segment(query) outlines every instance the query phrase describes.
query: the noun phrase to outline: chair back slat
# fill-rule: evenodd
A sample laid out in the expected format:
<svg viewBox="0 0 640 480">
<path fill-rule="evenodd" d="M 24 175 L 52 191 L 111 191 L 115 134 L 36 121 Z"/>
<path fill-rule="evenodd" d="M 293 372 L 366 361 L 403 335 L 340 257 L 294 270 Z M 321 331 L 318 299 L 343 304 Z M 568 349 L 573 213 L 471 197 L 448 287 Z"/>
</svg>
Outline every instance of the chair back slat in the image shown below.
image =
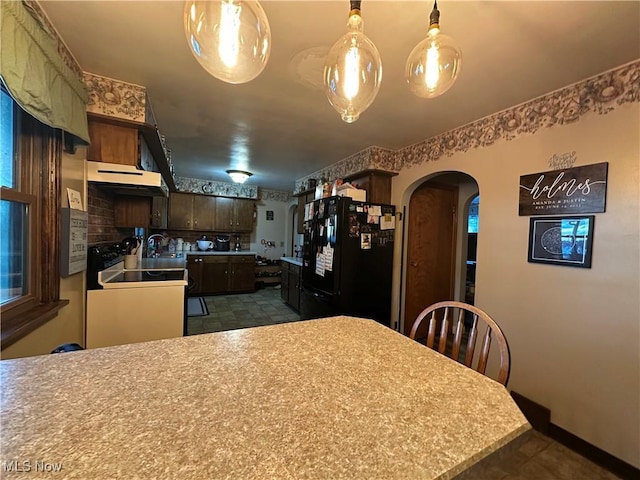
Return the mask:
<svg viewBox="0 0 640 480">
<path fill-rule="evenodd" d="M 486 370 L 486 367 L 488 359 L 491 342 L 491 329 L 487 328 L 483 339 L 483 343 L 481 351 L 478 362 L 477 371 L 480 373 L 484 374 Z"/>
<path fill-rule="evenodd" d="M 439 345 L 438 349 L 439 353 L 445 353 L 447 345 L 447 341 L 449 329 L 449 308 L 444 308 L 444 316 L 441 323 L 440 336 L 439 341 Z"/>
<path fill-rule="evenodd" d="M 485 374 L 493 338 L 495 339 L 499 354 L 500 362 L 498 374 L 496 380 L 506 386 L 509 378 L 510 368 L 510 355 L 508 343 L 500 327 L 488 314 L 477 307 L 462 302 L 452 301 L 442 301 L 434 304 L 424 309 L 417 317 L 411 329 L 410 338 L 415 340 L 419 328 L 424 319 L 428 317 L 428 328 L 426 346 L 452 358 L 460 362 L 459 356 L 463 357 L 462 364 L 473 369 L 475 347 L 479 334 L 481 320 L 486 327 L 478 360 L 475 368 L 480 374 Z M 438 327 L 438 322 L 440 322 L 439 334 L 437 347 L 435 346 Z M 471 321 L 469 326 L 466 316 L 467 312 L 471 314 Z M 455 314 L 458 310 L 457 321 Z M 452 333 L 453 339 L 449 341 Z"/>
<path fill-rule="evenodd" d="M 433 348 L 435 339 L 436 323 L 435 312 L 432 312 L 429 323 L 428 331 L 427 344 L 429 348 Z"/>
<path fill-rule="evenodd" d="M 474 314 L 471 328 L 468 337 L 464 361 L 465 366 L 472 368 L 472 364 L 475 351 L 475 347 L 478 333 L 478 316 Z"/>
<path fill-rule="evenodd" d="M 451 358 L 458 360 L 459 356 L 462 338 L 464 327 L 464 310 L 460 309 L 459 311 L 452 348 Z"/>
</svg>

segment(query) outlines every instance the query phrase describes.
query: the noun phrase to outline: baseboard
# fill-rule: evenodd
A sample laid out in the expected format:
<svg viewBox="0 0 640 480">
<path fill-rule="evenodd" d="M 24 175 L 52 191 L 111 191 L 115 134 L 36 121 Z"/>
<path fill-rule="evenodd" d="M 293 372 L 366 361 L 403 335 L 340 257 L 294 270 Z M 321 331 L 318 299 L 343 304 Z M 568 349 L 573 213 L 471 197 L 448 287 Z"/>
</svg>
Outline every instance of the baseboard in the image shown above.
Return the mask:
<svg viewBox="0 0 640 480">
<path fill-rule="evenodd" d="M 514 400 L 534 429 L 546 435 L 561 444 L 623 479 L 635 480 L 640 478 L 640 469 L 637 468 L 627 463 L 560 427 L 550 422 L 550 410 L 547 408 L 511 390 L 511 395 Z"/>
<path fill-rule="evenodd" d="M 514 401 L 523 413 L 534 429 L 548 436 L 548 432 L 550 423 L 550 410 L 543 406 L 512 390 L 510 393 Z"/>
<path fill-rule="evenodd" d="M 556 425 L 550 422 L 548 436 L 570 449 L 611 472 L 625 480 L 636 480 L 640 478 L 640 469 L 633 466 L 597 447 Z"/>
</svg>

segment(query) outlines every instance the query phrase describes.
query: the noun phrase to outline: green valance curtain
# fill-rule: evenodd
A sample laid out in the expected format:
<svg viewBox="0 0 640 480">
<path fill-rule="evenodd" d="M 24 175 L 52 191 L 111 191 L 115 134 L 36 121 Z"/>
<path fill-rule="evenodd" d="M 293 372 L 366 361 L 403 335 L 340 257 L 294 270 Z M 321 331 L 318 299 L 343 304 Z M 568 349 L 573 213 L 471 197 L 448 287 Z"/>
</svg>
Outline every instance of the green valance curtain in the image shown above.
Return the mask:
<svg viewBox="0 0 640 480">
<path fill-rule="evenodd" d="M 57 50 L 57 42 L 39 23 L 21 1 L 1 0 L 0 75 L 9 92 L 20 106 L 31 115 L 45 124 L 55 128 L 59 128 L 75 136 L 85 144 L 89 143 L 86 109 L 88 98 L 87 89 L 82 81 L 64 62 Z"/>
</svg>

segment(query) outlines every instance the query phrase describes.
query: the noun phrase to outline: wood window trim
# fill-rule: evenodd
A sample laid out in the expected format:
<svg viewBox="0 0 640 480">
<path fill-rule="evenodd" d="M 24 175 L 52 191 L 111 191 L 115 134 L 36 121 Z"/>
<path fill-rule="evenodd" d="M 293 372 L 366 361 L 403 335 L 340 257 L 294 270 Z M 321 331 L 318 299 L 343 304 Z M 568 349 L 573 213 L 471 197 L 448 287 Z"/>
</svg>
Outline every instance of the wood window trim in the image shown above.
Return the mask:
<svg viewBox="0 0 640 480">
<path fill-rule="evenodd" d="M 70 302 L 60 299 L 60 262 L 59 258 L 60 242 L 60 195 L 61 183 L 60 178 L 63 141 L 62 131 L 45 125 L 26 114 L 22 113 L 18 110 L 20 117 L 20 136 L 18 141 L 20 177 L 19 192 L 35 197 L 34 215 L 30 215 L 31 225 L 29 246 L 30 250 L 29 279 L 34 282 L 29 287 L 29 294 L 16 301 L 3 306 L 1 311 L 2 315 L 0 349 L 4 349 L 38 328 L 56 316 L 60 309 Z"/>
</svg>

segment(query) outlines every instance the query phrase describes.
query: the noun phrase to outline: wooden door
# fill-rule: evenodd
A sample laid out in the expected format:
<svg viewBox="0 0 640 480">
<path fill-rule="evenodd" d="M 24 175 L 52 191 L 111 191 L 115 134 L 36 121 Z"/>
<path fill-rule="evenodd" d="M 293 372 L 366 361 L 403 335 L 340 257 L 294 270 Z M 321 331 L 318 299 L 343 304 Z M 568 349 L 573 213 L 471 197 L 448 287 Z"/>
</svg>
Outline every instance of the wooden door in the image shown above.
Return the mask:
<svg viewBox="0 0 640 480">
<path fill-rule="evenodd" d="M 404 329 L 405 336 L 409 334 L 414 320 L 425 307 L 442 300 L 454 300 L 456 223 L 458 188 L 450 185 L 442 185 L 432 182 L 427 182 L 418 188 L 412 195 L 409 206 L 406 288 L 405 300 Z"/>
<path fill-rule="evenodd" d="M 216 199 L 214 196 L 200 195 L 194 195 L 193 204 L 193 218 L 194 230 L 205 231 L 211 231 L 215 230 L 215 217 Z"/>
<path fill-rule="evenodd" d="M 168 221 L 168 228 L 173 229 L 185 229 L 189 230 L 193 229 L 193 199 L 194 195 L 185 193 L 171 193 L 169 198 Z"/>
<path fill-rule="evenodd" d="M 220 232 L 233 232 L 233 226 L 234 204 L 234 199 L 223 197 L 215 197 L 215 209 L 216 213 L 215 218 L 215 231 Z"/>
<path fill-rule="evenodd" d="M 253 228 L 254 201 L 245 199 L 235 199 L 234 206 L 234 221 L 233 232 L 251 232 Z"/>
</svg>

